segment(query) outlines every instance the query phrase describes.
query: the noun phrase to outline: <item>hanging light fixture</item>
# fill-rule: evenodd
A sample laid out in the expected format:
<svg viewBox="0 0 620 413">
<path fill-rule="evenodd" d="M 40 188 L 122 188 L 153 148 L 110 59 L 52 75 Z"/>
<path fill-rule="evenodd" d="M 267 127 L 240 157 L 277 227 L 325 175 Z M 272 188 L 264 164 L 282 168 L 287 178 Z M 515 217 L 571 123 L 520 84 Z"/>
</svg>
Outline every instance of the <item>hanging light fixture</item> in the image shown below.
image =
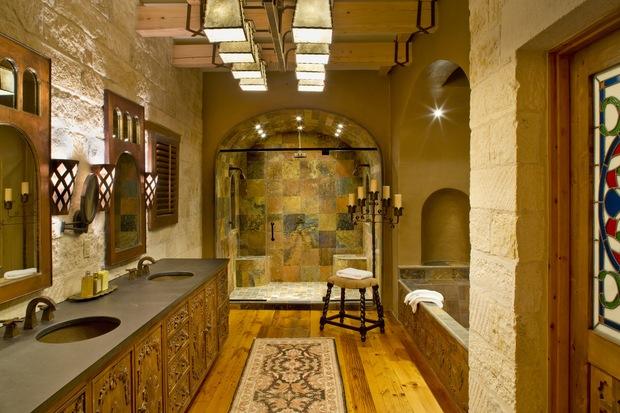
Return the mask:
<svg viewBox="0 0 620 413">
<path fill-rule="evenodd" d="M 325 85 L 324 81 L 320 80 L 299 80 L 298 85 L 298 91 L 303 92 L 323 92 Z"/>
<path fill-rule="evenodd" d="M 302 43 L 296 45 L 296 64 L 321 64 L 326 65 L 329 61 L 329 44 L 322 44 Z"/>
<path fill-rule="evenodd" d="M 324 65 L 318 64 L 298 64 L 296 67 L 296 75 L 298 80 L 320 80 L 324 81 L 326 76 L 325 71 Z"/>
<path fill-rule="evenodd" d="M 246 22 L 246 33 L 248 33 L 248 41 L 234 42 L 225 42 L 220 44 L 219 51 L 219 55 L 222 61 L 227 64 L 232 63 L 256 63 L 258 60 L 258 51 L 253 39 L 252 29 L 249 23 Z"/>
<path fill-rule="evenodd" d="M 240 0 L 210 0 L 206 2 L 204 28 L 204 32 L 210 43 L 233 42 L 244 42 L 248 41 L 248 34 L 245 30 L 244 17 L 242 5 Z"/>
<path fill-rule="evenodd" d="M 239 63 L 233 64 L 232 69 L 232 74 L 235 79 L 257 79 L 266 78 L 265 69 L 265 65 L 263 61 L 256 63 Z"/>
<path fill-rule="evenodd" d="M 267 85 L 266 78 L 253 79 L 249 78 L 241 79 L 239 83 L 241 90 L 246 91 L 268 91 Z M 262 130 L 258 131 L 262 133 Z"/>
<path fill-rule="evenodd" d="M 294 14 L 292 31 L 293 35 L 293 39 L 295 43 L 322 43 L 331 44 L 332 40 L 332 17 L 330 0 L 297 0 Z"/>
</svg>

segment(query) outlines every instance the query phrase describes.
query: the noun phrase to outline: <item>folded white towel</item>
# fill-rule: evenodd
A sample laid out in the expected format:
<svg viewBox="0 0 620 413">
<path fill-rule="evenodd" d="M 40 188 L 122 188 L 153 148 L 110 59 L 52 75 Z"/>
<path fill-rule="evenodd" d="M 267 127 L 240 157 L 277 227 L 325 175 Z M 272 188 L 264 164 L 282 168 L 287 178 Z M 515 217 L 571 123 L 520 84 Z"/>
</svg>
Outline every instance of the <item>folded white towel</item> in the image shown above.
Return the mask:
<svg viewBox="0 0 620 413">
<path fill-rule="evenodd" d="M 353 268 L 345 268 L 345 269 L 337 271 L 337 275 L 341 277 L 359 280 L 368 278 L 372 278 L 373 276 L 372 272 Z"/>
<path fill-rule="evenodd" d="M 38 269 L 34 268 L 27 268 L 29 269 L 14 270 L 5 272 L 3 276 L 4 276 L 5 279 L 17 279 L 25 277 L 36 274 Z"/>
<path fill-rule="evenodd" d="M 418 289 L 411 292 L 406 295 L 404 300 L 405 304 L 411 305 L 414 314 L 417 310 L 418 303 L 423 302 L 428 302 L 433 303 L 443 309 L 443 304 L 444 298 L 442 294 L 436 291 L 422 289 Z"/>
</svg>

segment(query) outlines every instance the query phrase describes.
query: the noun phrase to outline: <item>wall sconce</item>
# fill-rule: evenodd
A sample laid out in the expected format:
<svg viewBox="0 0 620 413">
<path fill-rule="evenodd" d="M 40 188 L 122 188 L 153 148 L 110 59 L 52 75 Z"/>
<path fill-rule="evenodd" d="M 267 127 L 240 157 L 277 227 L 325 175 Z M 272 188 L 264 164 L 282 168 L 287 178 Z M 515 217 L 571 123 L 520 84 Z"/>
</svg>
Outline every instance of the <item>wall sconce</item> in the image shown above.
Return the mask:
<svg viewBox="0 0 620 413">
<path fill-rule="evenodd" d="M 296 43 L 317 43 L 332 44 L 332 17 L 330 0 L 297 0 L 294 14 L 292 31 L 293 35 L 293 41 Z"/>
<path fill-rule="evenodd" d="M 244 42 L 248 40 L 245 30 L 243 9 L 240 0 L 210 0 L 206 2 L 204 27 L 203 30 L 210 43 L 231 42 Z"/>
<path fill-rule="evenodd" d="M 51 171 L 51 211 L 52 215 L 64 215 L 68 214 L 78 168 L 79 161 L 63 159 L 52 159 L 50 165 Z"/>
<path fill-rule="evenodd" d="M 109 209 L 114 186 L 115 174 L 115 165 L 111 164 L 92 165 L 92 171 L 97 177 L 99 192 L 99 211 L 106 211 Z"/>
<path fill-rule="evenodd" d="M 153 173 L 148 172 L 144 173 L 145 183 L 145 201 L 147 209 L 151 209 L 154 203 L 157 185 L 158 180 L 158 176 Z"/>
</svg>

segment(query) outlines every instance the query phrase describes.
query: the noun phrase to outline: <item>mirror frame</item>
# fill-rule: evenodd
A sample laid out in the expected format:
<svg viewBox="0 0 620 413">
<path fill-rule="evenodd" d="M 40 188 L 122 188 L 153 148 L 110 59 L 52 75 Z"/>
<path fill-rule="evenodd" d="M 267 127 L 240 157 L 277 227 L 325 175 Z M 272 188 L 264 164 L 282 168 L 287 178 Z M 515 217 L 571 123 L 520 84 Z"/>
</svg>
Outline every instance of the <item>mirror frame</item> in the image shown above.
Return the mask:
<svg viewBox="0 0 620 413">
<path fill-rule="evenodd" d="M 110 206 L 106 212 L 106 265 L 109 267 L 129 262 L 146 253 L 146 214 L 144 184 L 145 158 L 144 107 L 121 96 L 107 89 L 104 92 L 104 121 L 105 153 L 106 163 L 116 165 L 123 153 L 131 155 L 135 160 L 138 170 L 139 178 L 141 215 L 140 220 L 140 243 L 136 247 L 116 252 L 116 224 L 114 218 L 116 207 L 113 193 L 111 198 Z M 140 127 L 137 144 L 113 137 L 114 123 L 114 112 L 117 107 L 123 114 L 128 113 L 135 119 L 139 119 Z M 118 173 L 115 178 L 115 187 L 118 177 Z"/>
<path fill-rule="evenodd" d="M 37 185 L 33 185 L 38 191 L 37 199 L 39 212 L 38 221 L 38 272 L 36 276 L 15 280 L 0 287 L 0 303 L 4 303 L 43 289 L 52 285 L 51 228 L 50 197 L 51 117 L 51 95 L 50 91 L 51 79 L 51 60 L 43 56 L 24 45 L 0 33 L 0 59 L 7 57 L 13 60 L 17 69 L 17 107 L 13 108 L 0 105 L 0 124 L 13 127 L 20 131 L 30 145 L 38 170 L 38 180 Z M 26 70 L 33 70 L 39 81 L 39 113 L 35 114 L 23 111 L 23 88 L 18 86 L 23 85 L 23 76 Z"/>
</svg>

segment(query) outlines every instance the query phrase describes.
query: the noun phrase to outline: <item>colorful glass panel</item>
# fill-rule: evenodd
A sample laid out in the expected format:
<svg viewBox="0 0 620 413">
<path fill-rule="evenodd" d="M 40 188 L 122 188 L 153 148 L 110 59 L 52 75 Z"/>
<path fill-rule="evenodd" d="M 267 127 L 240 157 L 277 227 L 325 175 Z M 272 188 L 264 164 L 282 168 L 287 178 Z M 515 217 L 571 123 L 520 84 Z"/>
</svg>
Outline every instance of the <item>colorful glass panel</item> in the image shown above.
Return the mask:
<svg viewBox="0 0 620 413">
<path fill-rule="evenodd" d="M 594 182 L 594 249 L 593 253 L 594 263 L 593 292 L 593 328 L 620 341 L 620 65 L 596 74 L 593 79 L 594 115 L 594 164 L 593 168 Z"/>
</svg>

